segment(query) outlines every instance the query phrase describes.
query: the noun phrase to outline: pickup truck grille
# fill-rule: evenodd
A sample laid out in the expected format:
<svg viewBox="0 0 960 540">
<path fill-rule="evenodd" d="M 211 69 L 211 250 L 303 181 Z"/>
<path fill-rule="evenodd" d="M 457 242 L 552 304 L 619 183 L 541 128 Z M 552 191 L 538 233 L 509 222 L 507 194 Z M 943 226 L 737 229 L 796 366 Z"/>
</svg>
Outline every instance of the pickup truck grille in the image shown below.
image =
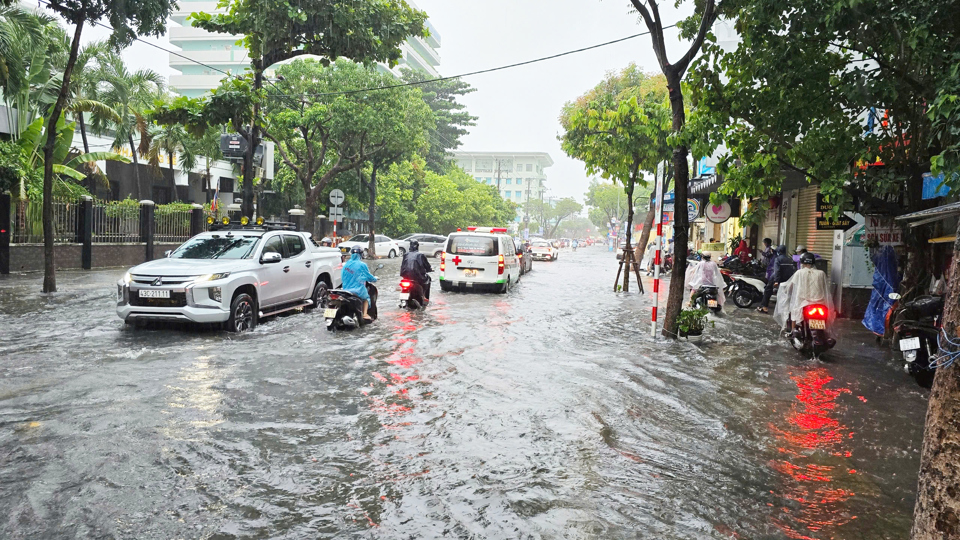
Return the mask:
<svg viewBox="0 0 960 540">
<path fill-rule="evenodd" d="M 184 307 L 187 305 L 185 292 L 171 292 L 170 298 L 140 298 L 135 291 L 131 291 L 129 302 L 131 306 L 146 307 Z"/>
<path fill-rule="evenodd" d="M 135 283 L 143 285 L 153 285 L 159 276 L 161 280 L 161 284 L 171 286 L 176 285 L 180 285 L 194 281 L 198 276 L 161 276 L 141 275 L 137 274 L 131 276 L 131 280 Z"/>
</svg>

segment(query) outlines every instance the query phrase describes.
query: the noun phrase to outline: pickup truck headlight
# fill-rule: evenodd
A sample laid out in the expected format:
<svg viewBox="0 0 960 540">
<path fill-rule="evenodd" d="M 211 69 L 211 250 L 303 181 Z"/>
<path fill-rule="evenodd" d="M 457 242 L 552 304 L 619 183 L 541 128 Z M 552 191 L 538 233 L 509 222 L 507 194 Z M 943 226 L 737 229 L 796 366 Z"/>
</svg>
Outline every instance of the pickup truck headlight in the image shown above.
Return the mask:
<svg viewBox="0 0 960 540">
<path fill-rule="evenodd" d="M 231 274 L 228 272 L 219 273 L 209 274 L 202 275 L 196 278 L 195 282 L 214 281 L 227 278 Z"/>
</svg>

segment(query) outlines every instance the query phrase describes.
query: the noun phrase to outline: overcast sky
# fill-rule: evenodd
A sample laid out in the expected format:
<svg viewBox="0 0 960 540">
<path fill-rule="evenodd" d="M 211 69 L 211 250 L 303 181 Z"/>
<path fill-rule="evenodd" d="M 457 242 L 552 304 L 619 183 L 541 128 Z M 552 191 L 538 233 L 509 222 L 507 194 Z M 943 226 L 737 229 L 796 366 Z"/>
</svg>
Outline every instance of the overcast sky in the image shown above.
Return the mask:
<svg viewBox="0 0 960 540">
<path fill-rule="evenodd" d="M 564 156 L 557 139 L 560 129 L 558 118 L 561 106 L 596 85 L 608 71 L 621 69 L 632 61 L 651 72 L 659 72 L 647 35 L 632 40 L 545 62 L 467 78 L 477 91 L 463 99 L 470 113 L 480 118 L 460 149 L 471 151 L 542 151 L 550 154 L 556 164 L 547 171 L 549 194 L 560 197 L 571 196 L 581 201 L 589 181 L 582 163 Z M 631 11 L 627 0 L 417 0 L 418 7 L 426 11 L 442 39 L 440 73 L 447 76 L 529 60 L 601 43 L 645 31 L 645 27 Z M 137 42 L 124 53 L 126 61 L 134 68 L 151 68 L 169 77 L 167 53 Z M 661 17 L 667 26 L 689 13 L 689 8 L 677 12 L 670 2 L 663 2 Z M 671 59 L 676 59 L 684 48 L 674 28 L 666 31 L 668 46 L 672 48 Z M 106 37 L 108 30 L 96 28 L 86 34 L 89 40 Z M 170 49 L 169 41 L 162 39 L 144 39 Z"/>
</svg>

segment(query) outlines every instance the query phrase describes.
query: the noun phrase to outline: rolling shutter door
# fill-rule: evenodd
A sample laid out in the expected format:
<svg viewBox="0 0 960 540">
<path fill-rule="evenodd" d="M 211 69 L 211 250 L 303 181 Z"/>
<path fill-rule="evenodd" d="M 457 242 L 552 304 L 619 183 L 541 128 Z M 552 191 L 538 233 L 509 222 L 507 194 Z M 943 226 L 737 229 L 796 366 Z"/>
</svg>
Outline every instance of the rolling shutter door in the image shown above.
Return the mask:
<svg viewBox="0 0 960 540">
<path fill-rule="evenodd" d="M 797 244 L 805 246 L 807 250 L 818 255 L 828 261 L 832 260 L 834 231 L 825 231 L 817 230 L 816 221 L 820 214 L 816 210 L 816 200 L 819 189 L 816 185 L 800 189 L 798 205 L 797 230 Z M 827 272 L 829 276 L 829 264 Z"/>
</svg>

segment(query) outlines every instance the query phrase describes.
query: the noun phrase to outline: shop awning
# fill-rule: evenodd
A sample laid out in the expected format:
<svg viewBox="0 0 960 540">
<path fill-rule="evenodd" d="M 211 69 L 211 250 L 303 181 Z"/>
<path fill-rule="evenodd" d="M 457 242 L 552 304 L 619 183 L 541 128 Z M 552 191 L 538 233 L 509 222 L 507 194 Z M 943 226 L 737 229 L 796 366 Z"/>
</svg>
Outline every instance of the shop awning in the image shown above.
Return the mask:
<svg viewBox="0 0 960 540">
<path fill-rule="evenodd" d="M 957 202 L 948 204 L 895 217 L 895 221 L 902 221 L 909 222 L 910 227 L 914 227 L 960 215 L 960 202 Z"/>
<path fill-rule="evenodd" d="M 703 176 L 692 179 L 689 187 L 688 196 L 693 197 L 702 197 L 707 196 L 718 188 L 722 182 L 721 178 L 717 175 L 711 175 L 707 176 Z"/>
<path fill-rule="evenodd" d="M 946 243 L 950 243 L 955 242 L 957 238 L 956 235 L 951 235 L 949 236 L 943 236 L 935 238 L 929 239 L 927 243 L 935 244 Z"/>
</svg>

